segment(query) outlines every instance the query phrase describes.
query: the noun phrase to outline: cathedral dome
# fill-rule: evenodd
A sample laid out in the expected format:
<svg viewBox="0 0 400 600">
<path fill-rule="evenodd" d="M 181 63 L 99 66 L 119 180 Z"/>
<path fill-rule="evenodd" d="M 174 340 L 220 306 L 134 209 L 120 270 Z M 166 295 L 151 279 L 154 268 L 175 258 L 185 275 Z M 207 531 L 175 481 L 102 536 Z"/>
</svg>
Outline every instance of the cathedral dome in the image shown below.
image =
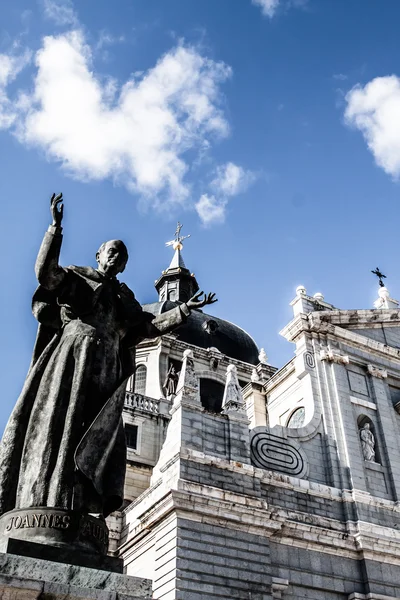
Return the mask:
<svg viewBox="0 0 400 600">
<path fill-rule="evenodd" d="M 249 334 L 239 327 L 226 320 L 211 316 L 199 310 L 194 310 L 188 318 L 186 322 L 173 331 L 179 340 L 206 349 L 212 347 L 217 348 L 220 352 L 229 357 L 248 363 L 256 365 L 259 361 L 258 357 L 259 351 L 255 342 Z M 143 305 L 143 309 L 156 315 L 163 313 L 179 305 L 179 302 L 173 302 L 169 300 L 162 301 Z"/>
</svg>

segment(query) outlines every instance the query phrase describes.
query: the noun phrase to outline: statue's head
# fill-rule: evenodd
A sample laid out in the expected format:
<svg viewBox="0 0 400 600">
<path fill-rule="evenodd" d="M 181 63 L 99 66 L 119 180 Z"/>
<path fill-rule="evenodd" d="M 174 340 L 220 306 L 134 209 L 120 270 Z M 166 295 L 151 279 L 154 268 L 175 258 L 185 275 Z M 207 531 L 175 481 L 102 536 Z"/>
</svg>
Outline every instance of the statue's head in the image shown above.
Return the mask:
<svg viewBox="0 0 400 600">
<path fill-rule="evenodd" d="M 128 251 L 124 243 L 120 240 L 110 240 L 102 244 L 96 254 L 96 258 L 98 265 L 98 270 L 106 275 L 114 277 L 119 273 L 123 272 L 126 266 L 128 259 Z"/>
</svg>

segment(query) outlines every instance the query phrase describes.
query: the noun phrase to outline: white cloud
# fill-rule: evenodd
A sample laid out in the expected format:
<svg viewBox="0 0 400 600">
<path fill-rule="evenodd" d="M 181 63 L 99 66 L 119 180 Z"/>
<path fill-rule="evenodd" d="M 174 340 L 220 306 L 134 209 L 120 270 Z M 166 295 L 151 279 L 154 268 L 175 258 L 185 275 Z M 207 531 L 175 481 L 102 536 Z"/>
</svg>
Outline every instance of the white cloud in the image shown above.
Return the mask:
<svg viewBox="0 0 400 600">
<path fill-rule="evenodd" d="M 345 119 L 347 123 L 361 131 L 376 162 L 385 172 L 397 179 L 400 175 L 400 78 L 394 75 L 383 77 L 377 77 L 363 87 L 359 85 L 353 88 L 346 96 L 347 106 L 345 112 Z"/>
<path fill-rule="evenodd" d="M 43 0 L 43 8 L 45 17 L 51 20 L 56 24 L 60 26 L 68 26 L 77 27 L 79 24 L 77 14 L 76 14 L 72 0 Z"/>
<path fill-rule="evenodd" d="M 178 46 L 166 54 L 139 79 L 130 80 L 117 90 L 114 80 L 99 80 L 92 71 L 92 53 L 81 32 L 74 32 L 45 38 L 43 47 L 36 55 L 37 72 L 33 94 L 23 96 L 24 108 L 28 107 L 26 115 L 20 115 L 16 131 L 20 141 L 44 149 L 49 159 L 57 160 L 74 177 L 84 180 L 97 180 L 111 178 L 146 197 L 154 205 L 161 205 L 167 202 L 184 202 L 189 194 L 189 187 L 183 178 L 188 169 L 184 154 L 189 150 L 201 150 L 213 138 L 228 135 L 229 126 L 219 105 L 221 97 L 220 84 L 230 76 L 232 70 L 223 63 L 211 60 L 203 56 L 193 47 Z"/>
<path fill-rule="evenodd" d="M 96 50 L 99 50 L 106 46 L 115 45 L 113 44 L 121 43 L 125 41 L 125 36 L 122 35 L 118 36 L 114 36 L 105 30 L 101 30 L 99 34 L 99 36 L 98 40 L 96 44 Z"/>
<path fill-rule="evenodd" d="M 30 53 L 17 57 L 0 54 L 0 127 L 9 128 L 23 144 L 40 148 L 50 160 L 55 160 L 72 176 L 83 181 L 111 179 L 138 193 L 145 204 L 161 209 L 177 204 L 193 207 L 190 201 L 189 161 L 195 166 L 203 154 L 210 151 L 213 141 L 229 134 L 229 125 L 221 108 L 221 85 L 231 74 L 231 69 L 223 63 L 205 58 L 196 48 L 179 45 L 160 58 L 156 65 L 145 72 L 137 73 L 123 85 L 110 76 L 97 77 L 93 70 L 92 52 L 79 29 L 56 36 L 46 37 L 35 58 L 36 67 L 32 91 L 20 91 L 13 101 L 8 98 L 6 88 L 30 59 Z M 208 190 L 194 206 L 205 226 L 225 221 L 227 203 L 232 197 L 244 191 L 255 179 L 255 175 L 230 161 L 216 168 L 211 175 Z"/>
<path fill-rule="evenodd" d="M 225 211 L 227 202 L 226 198 L 225 200 L 217 199 L 214 195 L 203 194 L 200 198 L 195 207 L 198 214 L 202 222 L 206 227 L 212 224 L 223 223 L 225 220 Z"/>
<path fill-rule="evenodd" d="M 342 73 L 338 73 L 333 75 L 333 79 L 340 81 L 346 81 L 348 79 L 348 75 Z"/>
<path fill-rule="evenodd" d="M 11 82 L 15 80 L 20 71 L 31 61 L 31 54 L 29 51 L 25 51 L 22 55 L 16 56 L 4 54 L 0 54 L 0 129 L 9 128 L 13 123 L 17 116 L 17 108 L 15 103 L 11 102 L 7 94 L 7 87 Z"/>
<path fill-rule="evenodd" d="M 214 194 L 203 194 L 195 206 L 197 212 L 204 225 L 207 226 L 224 222 L 226 214 L 226 208 L 230 198 L 246 190 L 255 179 L 254 174 L 231 162 L 229 162 L 224 165 L 218 167 L 214 178 L 211 182 L 210 187 Z"/>
<path fill-rule="evenodd" d="M 280 0 L 252 0 L 252 3 L 257 6 L 261 7 L 262 13 L 266 16 L 272 18 L 275 14 L 280 2 Z"/>
<path fill-rule="evenodd" d="M 254 174 L 231 162 L 229 162 L 224 165 L 217 168 L 216 176 L 211 183 L 211 187 L 221 194 L 228 197 L 236 195 L 246 189 L 254 180 Z"/>
</svg>

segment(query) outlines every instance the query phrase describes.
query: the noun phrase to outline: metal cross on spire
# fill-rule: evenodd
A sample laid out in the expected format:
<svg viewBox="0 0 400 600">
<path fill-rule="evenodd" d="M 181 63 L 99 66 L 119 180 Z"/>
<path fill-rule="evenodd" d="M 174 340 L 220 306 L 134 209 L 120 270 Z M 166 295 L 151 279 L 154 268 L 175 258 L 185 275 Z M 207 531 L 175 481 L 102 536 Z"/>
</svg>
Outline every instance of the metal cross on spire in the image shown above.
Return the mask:
<svg viewBox="0 0 400 600">
<path fill-rule="evenodd" d="M 182 250 L 183 246 L 182 241 L 190 237 L 190 234 L 189 234 L 185 236 L 181 236 L 180 233 L 183 226 L 179 221 L 178 221 L 175 233 L 175 237 L 173 240 L 166 242 L 166 246 L 172 246 L 174 250 L 178 250 L 176 249 Z"/>
<path fill-rule="evenodd" d="M 380 287 L 385 287 L 384 285 L 383 278 L 386 278 L 386 274 L 385 276 L 380 270 L 378 266 L 375 270 L 370 271 L 379 278 L 379 283 Z"/>
</svg>

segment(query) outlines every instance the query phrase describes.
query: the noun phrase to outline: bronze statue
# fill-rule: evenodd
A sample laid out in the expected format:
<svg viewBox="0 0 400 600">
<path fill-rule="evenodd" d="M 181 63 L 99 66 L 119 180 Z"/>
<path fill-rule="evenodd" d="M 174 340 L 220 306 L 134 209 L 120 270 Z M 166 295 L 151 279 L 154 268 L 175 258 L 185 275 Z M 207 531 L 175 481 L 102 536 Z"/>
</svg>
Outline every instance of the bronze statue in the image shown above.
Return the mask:
<svg viewBox="0 0 400 600">
<path fill-rule="evenodd" d="M 38 255 L 35 268 L 39 285 L 33 297 L 33 312 L 40 324 L 32 361 L 23 389 L 5 430 L 0 451 L 0 515 L 10 510 L 32 507 L 56 507 L 104 517 L 122 505 L 126 456 L 125 437 L 121 418 L 127 380 L 134 370 L 135 347 L 142 339 L 156 337 L 173 330 L 188 318 L 191 311 L 216 301 L 215 295 L 198 293 L 186 303 L 156 317 L 144 311 L 131 290 L 116 277 L 124 271 L 128 258 L 127 248 L 121 240 L 112 240 L 102 244 L 96 255 L 98 268 L 72 266 L 65 268 L 58 265 L 62 239 L 63 195 L 52 195 L 51 204 L 53 222 L 45 236 Z"/>
</svg>

